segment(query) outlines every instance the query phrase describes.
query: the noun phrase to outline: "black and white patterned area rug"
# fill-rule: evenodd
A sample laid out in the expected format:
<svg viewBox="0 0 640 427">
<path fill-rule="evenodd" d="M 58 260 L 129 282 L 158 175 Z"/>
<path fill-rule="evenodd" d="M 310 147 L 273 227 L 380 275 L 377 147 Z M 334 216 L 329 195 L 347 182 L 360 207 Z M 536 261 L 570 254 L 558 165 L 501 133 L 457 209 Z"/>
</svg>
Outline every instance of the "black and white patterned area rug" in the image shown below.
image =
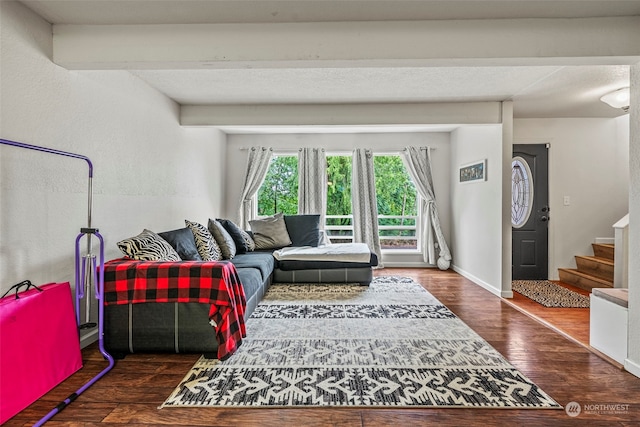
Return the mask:
<svg viewBox="0 0 640 427">
<path fill-rule="evenodd" d="M 247 336 L 237 353 L 223 362 L 201 358 L 161 407 L 316 407 L 320 406 L 365 407 L 437 407 L 544 408 L 559 409 L 563 408 L 509 363 L 492 347 L 413 279 L 388 276 L 375 278 L 371 285 L 273 285 L 247 323 Z"/>
<path fill-rule="evenodd" d="M 514 280 L 512 283 L 512 290 L 546 307 L 552 308 L 590 308 L 590 300 L 588 296 L 583 295 L 554 283 L 547 280 Z"/>
</svg>

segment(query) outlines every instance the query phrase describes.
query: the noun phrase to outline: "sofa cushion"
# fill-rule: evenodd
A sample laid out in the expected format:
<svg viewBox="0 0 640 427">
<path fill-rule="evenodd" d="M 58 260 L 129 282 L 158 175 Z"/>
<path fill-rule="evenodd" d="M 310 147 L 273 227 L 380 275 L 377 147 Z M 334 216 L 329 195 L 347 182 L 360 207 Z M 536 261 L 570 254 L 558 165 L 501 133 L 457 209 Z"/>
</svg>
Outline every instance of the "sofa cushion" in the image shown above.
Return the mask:
<svg viewBox="0 0 640 427">
<path fill-rule="evenodd" d="M 236 253 L 239 254 L 255 250 L 255 243 L 250 235 L 239 227 L 232 221 L 227 219 L 222 219 L 218 218 L 217 220 L 225 229 L 233 239 L 236 246 Z"/>
<path fill-rule="evenodd" d="M 216 241 L 222 252 L 223 259 L 231 259 L 235 256 L 237 252 L 235 242 L 231 236 L 222 225 L 218 221 L 213 219 L 209 219 L 208 224 L 208 228 L 211 233 Z"/>
<path fill-rule="evenodd" d="M 287 229 L 282 213 L 278 213 L 273 216 L 249 221 L 256 249 L 276 249 L 291 245 L 291 241 Z"/>
<path fill-rule="evenodd" d="M 186 226 L 192 230 L 198 251 L 203 261 L 217 261 L 222 260 L 222 252 L 208 229 L 201 224 L 185 220 Z"/>
<path fill-rule="evenodd" d="M 309 246 L 316 247 L 319 245 L 321 235 L 320 230 L 320 214 L 306 214 L 304 215 L 285 215 L 284 219 L 289 236 L 293 247 Z"/>
<path fill-rule="evenodd" d="M 369 262 L 352 262 L 330 261 L 304 260 L 276 260 L 276 268 L 284 271 L 301 270 L 319 270 L 332 269 L 355 268 L 367 268 L 378 265 L 378 259 L 376 253 L 371 253 Z"/>
<path fill-rule="evenodd" d="M 246 268 L 257 268 L 261 273 L 263 281 L 268 277 L 269 277 L 274 269 L 275 264 L 275 260 L 271 252 L 265 251 L 257 251 L 249 253 L 236 255 L 231 261 L 237 269 Z"/>
<path fill-rule="evenodd" d="M 136 236 L 117 242 L 118 248 L 127 256 L 135 260 L 148 261 L 182 261 L 179 255 L 169 243 L 152 231 L 145 229 Z"/>
<path fill-rule="evenodd" d="M 198 252 L 193 233 L 187 226 L 183 228 L 159 233 L 157 234 L 168 242 L 176 251 L 182 260 L 189 261 L 202 261 L 202 259 Z"/>
<path fill-rule="evenodd" d="M 251 298 L 260 288 L 264 282 L 261 276 L 260 270 L 253 268 L 241 268 L 237 270 L 239 278 L 242 284 L 245 294 L 247 300 Z"/>
</svg>

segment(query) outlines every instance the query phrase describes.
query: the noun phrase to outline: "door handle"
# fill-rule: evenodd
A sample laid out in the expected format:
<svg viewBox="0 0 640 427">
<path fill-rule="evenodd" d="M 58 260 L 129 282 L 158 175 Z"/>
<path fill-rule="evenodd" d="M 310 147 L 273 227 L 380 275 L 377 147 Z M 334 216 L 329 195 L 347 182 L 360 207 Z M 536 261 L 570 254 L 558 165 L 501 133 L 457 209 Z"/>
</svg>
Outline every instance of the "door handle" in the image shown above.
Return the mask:
<svg viewBox="0 0 640 427">
<path fill-rule="evenodd" d="M 547 222 L 550 218 L 547 216 L 542 216 L 541 218 L 540 216 L 540 220 L 543 222 Z"/>
</svg>

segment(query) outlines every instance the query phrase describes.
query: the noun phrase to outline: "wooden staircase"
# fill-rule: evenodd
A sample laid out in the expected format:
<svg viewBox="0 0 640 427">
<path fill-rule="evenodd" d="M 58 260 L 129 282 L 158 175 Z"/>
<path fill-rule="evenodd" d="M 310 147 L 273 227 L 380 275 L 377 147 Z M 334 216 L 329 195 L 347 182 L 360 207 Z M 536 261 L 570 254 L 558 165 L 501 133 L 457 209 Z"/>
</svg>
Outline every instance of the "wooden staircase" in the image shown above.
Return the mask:
<svg viewBox="0 0 640 427">
<path fill-rule="evenodd" d="M 594 288 L 612 288 L 614 277 L 614 245 L 610 244 L 597 244 L 592 244 L 594 256 L 575 256 L 577 269 L 568 269 L 562 268 L 558 269 L 560 281 L 586 290 L 590 291 Z"/>
</svg>

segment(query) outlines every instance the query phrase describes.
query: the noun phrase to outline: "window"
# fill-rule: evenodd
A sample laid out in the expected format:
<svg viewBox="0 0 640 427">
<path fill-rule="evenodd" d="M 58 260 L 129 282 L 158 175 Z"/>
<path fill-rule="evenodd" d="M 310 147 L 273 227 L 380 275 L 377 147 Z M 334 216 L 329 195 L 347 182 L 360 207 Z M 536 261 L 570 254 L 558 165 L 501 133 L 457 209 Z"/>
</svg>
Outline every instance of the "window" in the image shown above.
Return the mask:
<svg viewBox="0 0 640 427">
<path fill-rule="evenodd" d="M 265 180 L 258 192 L 257 215 L 260 217 L 269 216 L 279 212 L 286 214 L 296 214 L 298 209 L 298 160 L 296 155 L 274 155 L 271 160 L 269 168 Z"/>
<path fill-rule="evenodd" d="M 353 241 L 353 223 L 351 197 L 351 182 L 352 160 L 351 154 L 343 156 L 327 156 L 327 199 L 326 226 L 327 234 L 333 243 L 348 243 Z"/>
<path fill-rule="evenodd" d="M 415 188 L 400 156 L 396 155 L 375 155 L 374 159 L 376 194 L 379 219 L 379 230 L 381 249 L 417 249 L 417 234 L 416 229 L 418 210 L 418 196 Z"/>
<path fill-rule="evenodd" d="M 515 228 L 520 228 L 524 226 L 528 220 L 532 211 L 533 191 L 533 185 L 531 171 L 527 162 L 521 157 L 514 157 L 512 160 L 512 201 L 511 205 L 512 226 Z"/>
<path fill-rule="evenodd" d="M 415 188 L 399 155 L 374 155 L 374 162 L 379 221 L 379 230 L 382 249 L 417 249 L 418 241 L 417 225 L 419 199 Z M 351 190 L 352 156 L 348 155 L 327 155 L 327 202 L 325 227 L 328 236 L 333 243 L 353 242 L 353 223 Z M 296 215 L 298 206 L 298 172 L 297 155 L 273 155 L 265 180 L 257 194 L 257 213 L 259 217 L 272 215 L 278 212 Z"/>
</svg>

